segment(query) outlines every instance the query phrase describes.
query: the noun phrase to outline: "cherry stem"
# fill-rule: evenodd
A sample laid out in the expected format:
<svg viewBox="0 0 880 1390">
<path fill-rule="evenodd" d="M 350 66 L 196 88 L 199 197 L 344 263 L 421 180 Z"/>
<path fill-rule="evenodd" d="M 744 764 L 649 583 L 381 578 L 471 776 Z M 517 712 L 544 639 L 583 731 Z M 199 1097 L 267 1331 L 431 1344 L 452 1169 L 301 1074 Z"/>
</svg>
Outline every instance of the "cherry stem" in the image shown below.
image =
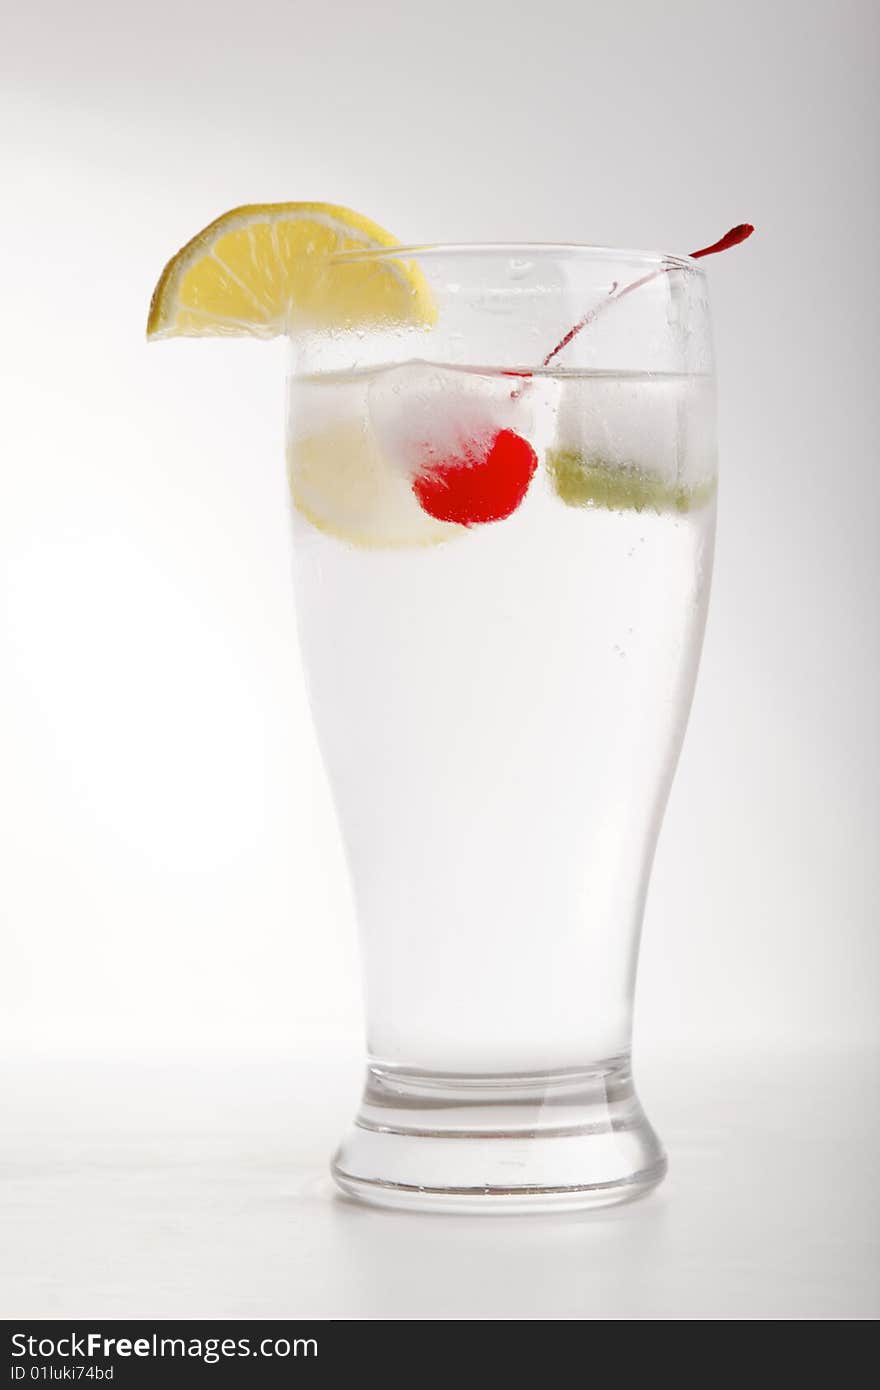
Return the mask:
<svg viewBox="0 0 880 1390">
<path fill-rule="evenodd" d="M 612 304 L 658 277 L 678 267 L 670 264 L 653 271 L 617 291 L 617 282 L 613 285 L 608 297 L 601 301 L 571 328 L 542 361 L 545 368 L 574 338 L 583 329 L 589 325 Z M 735 226 L 713 244 L 691 253 L 691 259 L 697 259 L 729 249 L 748 238 L 754 231 L 753 225 L 745 223 Z"/>
<path fill-rule="evenodd" d="M 690 253 L 690 259 L 696 259 L 723 251 L 732 247 L 747 239 L 754 231 L 753 224 L 743 223 L 734 227 L 718 240 L 709 246 Z"/>
</svg>

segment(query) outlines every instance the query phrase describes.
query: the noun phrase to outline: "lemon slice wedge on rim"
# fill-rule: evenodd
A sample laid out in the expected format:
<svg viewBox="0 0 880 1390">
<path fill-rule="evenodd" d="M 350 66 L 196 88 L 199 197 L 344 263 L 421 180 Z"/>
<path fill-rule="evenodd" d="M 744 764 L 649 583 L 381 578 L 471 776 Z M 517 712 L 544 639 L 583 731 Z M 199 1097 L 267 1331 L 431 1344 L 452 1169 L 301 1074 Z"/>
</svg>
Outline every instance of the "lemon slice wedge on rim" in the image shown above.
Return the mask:
<svg viewBox="0 0 880 1390">
<path fill-rule="evenodd" d="M 416 264 L 394 257 L 336 262 L 330 258 L 343 253 L 392 248 L 400 243 L 372 220 L 342 206 L 313 202 L 245 205 L 227 212 L 200 231 L 166 264 L 152 297 L 146 334 L 150 340 L 176 336 L 247 336 L 267 338 L 294 331 L 299 323 L 336 328 L 382 323 L 428 326 L 436 317 L 428 285 Z"/>
</svg>

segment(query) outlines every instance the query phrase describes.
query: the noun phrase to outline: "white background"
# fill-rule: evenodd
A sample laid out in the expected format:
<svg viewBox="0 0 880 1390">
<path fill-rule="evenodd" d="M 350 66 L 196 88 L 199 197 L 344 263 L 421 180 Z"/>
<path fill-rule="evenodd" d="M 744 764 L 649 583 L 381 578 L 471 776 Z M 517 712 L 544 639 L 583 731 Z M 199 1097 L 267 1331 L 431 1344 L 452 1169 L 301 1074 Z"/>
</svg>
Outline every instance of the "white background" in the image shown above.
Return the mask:
<svg viewBox="0 0 880 1390">
<path fill-rule="evenodd" d="M 274 1057 L 287 1079 L 282 1103 L 295 1109 L 304 1057 L 338 1059 L 326 1141 L 344 1125 L 358 1078 L 361 1025 L 354 922 L 330 800 L 310 729 L 296 647 L 282 455 L 284 354 L 279 344 L 144 343 L 148 294 L 168 254 L 213 216 L 240 201 L 316 198 L 357 206 L 407 240 L 547 239 L 692 250 L 743 219 L 759 228 L 748 244 L 709 264 L 721 389 L 722 490 L 714 595 L 696 703 L 657 856 L 639 980 L 637 1049 L 662 1105 L 664 1079 L 697 1058 L 746 1057 L 772 1073 L 776 1057 L 839 1058 L 843 1070 L 877 1044 L 878 750 L 877 194 L 877 8 L 871 3 L 583 3 L 535 8 L 486 0 L 322 6 L 291 0 L 20 5 L 7 22 L 2 103 L 3 266 L 0 683 L 1 1041 L 15 1104 L 9 1125 L 27 1174 L 27 1095 L 61 1095 L 52 1059 L 88 1057 L 119 1066 L 118 1096 L 126 1097 L 126 1061 Z M 23 1285 L 15 1309 L 39 1316 L 61 1309 L 73 1276 L 47 1268 Z M 98 1133 L 47 1100 L 41 1123 L 54 1142 Z M 323 1316 L 388 1316 L 394 1308 L 358 1309 L 330 1281 Z M 168 1305 L 180 1316 L 205 1309 L 184 1291 Z M 509 1315 L 550 1315 L 524 1293 Z M 692 1316 L 686 1297 L 657 1316 Z M 586 1303 L 565 1315 L 616 1316 Z"/>
</svg>

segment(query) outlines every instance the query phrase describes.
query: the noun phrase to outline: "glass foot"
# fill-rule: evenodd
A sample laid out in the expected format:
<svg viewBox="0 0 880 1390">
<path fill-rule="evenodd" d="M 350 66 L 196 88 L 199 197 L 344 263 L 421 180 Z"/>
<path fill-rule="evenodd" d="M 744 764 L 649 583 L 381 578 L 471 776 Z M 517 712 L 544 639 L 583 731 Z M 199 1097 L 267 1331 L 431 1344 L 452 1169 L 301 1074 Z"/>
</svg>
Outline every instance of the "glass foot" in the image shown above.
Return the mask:
<svg viewBox="0 0 880 1390">
<path fill-rule="evenodd" d="M 616 1057 L 583 1069 L 521 1075 L 446 1075 L 370 1065 L 359 1115 L 331 1165 L 334 1179 L 344 1192 L 362 1201 L 386 1207 L 467 1212 L 498 1212 L 584 1209 L 628 1201 L 650 1190 L 664 1177 L 667 1164 L 662 1148 L 641 1107 L 633 1086 L 628 1058 Z"/>
</svg>

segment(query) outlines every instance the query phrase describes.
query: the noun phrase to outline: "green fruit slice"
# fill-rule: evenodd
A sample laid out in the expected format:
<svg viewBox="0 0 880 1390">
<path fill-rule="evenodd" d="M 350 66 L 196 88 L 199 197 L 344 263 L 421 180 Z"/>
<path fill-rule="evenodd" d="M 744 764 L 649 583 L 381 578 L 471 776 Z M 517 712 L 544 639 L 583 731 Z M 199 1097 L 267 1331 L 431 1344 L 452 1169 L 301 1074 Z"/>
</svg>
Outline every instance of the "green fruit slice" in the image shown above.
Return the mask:
<svg viewBox="0 0 880 1390">
<path fill-rule="evenodd" d="M 705 504 L 714 496 L 716 484 L 714 479 L 693 485 L 668 481 L 629 465 L 612 465 L 597 455 L 585 455 L 576 449 L 549 449 L 546 456 L 546 467 L 554 489 L 561 500 L 569 506 L 613 510 L 624 510 L 686 513 Z"/>
</svg>

